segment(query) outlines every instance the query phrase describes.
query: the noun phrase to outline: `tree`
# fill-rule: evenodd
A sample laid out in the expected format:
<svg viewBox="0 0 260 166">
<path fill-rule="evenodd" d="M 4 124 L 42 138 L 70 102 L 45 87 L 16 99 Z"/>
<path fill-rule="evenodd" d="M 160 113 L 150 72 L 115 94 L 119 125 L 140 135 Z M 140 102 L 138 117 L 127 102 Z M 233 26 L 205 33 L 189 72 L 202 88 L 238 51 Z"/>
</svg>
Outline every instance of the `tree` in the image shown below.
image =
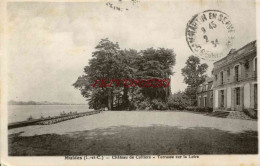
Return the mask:
<svg viewBox="0 0 260 166">
<path fill-rule="evenodd" d="M 81 93 L 89 102 L 90 108 L 99 109 L 107 106 L 109 110 L 114 109 L 133 109 L 141 105 L 145 107 L 152 104 L 154 108 L 159 109 L 157 108 L 163 109 L 168 97 L 170 93 L 170 87 L 159 87 L 155 88 L 151 87 L 142 87 L 136 86 L 134 87 L 122 86 L 122 81 L 119 87 L 116 83 L 112 81 L 111 86 L 98 86 L 97 88 L 92 87 L 93 83 L 96 84 L 95 80 L 103 80 L 104 85 L 114 79 L 118 80 L 139 79 L 143 80 L 152 79 L 162 79 L 169 78 L 173 73 L 172 68 L 175 64 L 175 54 L 172 49 L 159 48 L 159 49 L 150 48 L 139 52 L 133 49 L 124 50 L 120 50 L 118 43 L 114 43 L 106 39 L 102 39 L 97 46 L 96 46 L 88 65 L 84 68 L 84 74 L 77 79 L 73 86 L 81 91 Z"/>
<path fill-rule="evenodd" d="M 183 69 L 182 67 L 182 74 L 184 77 L 184 81 L 188 86 L 188 87 L 185 92 L 187 96 L 189 96 L 192 102 L 196 100 L 196 91 L 198 86 L 205 81 L 206 76 L 207 77 L 206 73 L 208 66 L 206 63 L 200 64 L 200 60 L 198 57 L 191 55 L 186 62 L 186 65 Z M 194 104 L 196 104 L 195 102 Z"/>
<path fill-rule="evenodd" d="M 120 68 L 120 70 L 116 72 L 120 72 L 120 77 L 116 78 L 119 80 L 123 78 L 124 79 L 135 79 L 136 77 L 137 68 L 136 63 L 136 59 L 140 56 L 138 52 L 137 51 L 133 49 L 128 49 L 130 50 L 124 49 L 126 50 L 121 50 L 120 53 L 119 59 L 120 63 L 118 64 Z M 132 92 L 136 90 L 136 88 L 132 87 L 118 86 L 120 87 L 114 87 L 113 96 L 114 94 L 116 102 L 115 100 L 116 105 L 115 108 L 118 109 L 128 109 L 130 105 L 129 100 L 129 92 Z"/>
<path fill-rule="evenodd" d="M 120 68 L 122 68 L 122 65 L 120 65 L 120 49 L 118 43 L 114 43 L 110 41 L 106 38 L 107 39 L 102 39 L 96 47 L 96 51 L 92 53 L 92 58 L 89 62 L 89 65 L 84 68 L 84 75 L 80 76 L 77 80 L 73 85 L 76 88 L 80 89 L 81 93 L 84 97 L 89 99 L 89 104 L 91 108 L 97 109 L 106 105 L 110 111 L 111 110 L 113 101 L 112 102 L 113 97 L 111 93 L 112 93 L 113 88 L 108 88 L 104 86 L 100 88 L 93 88 L 92 85 L 95 80 L 100 80 L 105 79 L 105 84 L 113 78 L 116 78 L 121 76 Z"/>
<path fill-rule="evenodd" d="M 141 57 L 137 60 L 138 70 L 137 76 L 142 78 L 143 79 L 170 79 L 170 76 L 174 74 L 173 73 L 172 69 L 176 62 L 176 58 L 175 60 L 176 55 L 172 49 L 158 48 L 160 49 L 149 48 L 148 49 L 141 51 L 142 57 Z M 157 99 L 161 100 L 165 103 L 170 93 L 170 87 L 158 87 L 156 88 L 150 87 L 148 88 L 142 88 L 142 92 L 145 98 L 146 97 L 152 99 L 150 100 Z"/>
</svg>

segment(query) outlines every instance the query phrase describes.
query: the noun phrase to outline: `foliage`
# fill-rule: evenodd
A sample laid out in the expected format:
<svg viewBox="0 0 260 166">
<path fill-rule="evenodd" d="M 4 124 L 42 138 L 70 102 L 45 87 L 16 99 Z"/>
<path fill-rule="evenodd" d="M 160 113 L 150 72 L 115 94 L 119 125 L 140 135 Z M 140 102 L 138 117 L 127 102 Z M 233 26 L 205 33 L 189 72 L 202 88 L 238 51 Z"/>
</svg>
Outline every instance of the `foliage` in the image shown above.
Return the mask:
<svg viewBox="0 0 260 166">
<path fill-rule="evenodd" d="M 157 99 L 153 99 L 151 102 L 151 105 L 152 109 L 157 110 L 164 110 L 168 109 L 168 108 L 166 103 L 162 101 Z"/>
<path fill-rule="evenodd" d="M 150 79 L 155 78 L 153 79 L 164 78 L 169 78 L 169 76 L 173 74 L 172 69 L 172 68 L 175 64 L 176 60 L 175 59 L 175 53 L 170 49 L 159 48 L 159 49 L 150 48 L 142 51 L 141 52 L 143 56 L 141 57 L 137 60 L 138 68 L 137 76 L 138 76 L 144 79 Z M 170 87 L 162 88 L 164 87 L 158 87 L 156 88 L 150 87 L 148 88 L 142 88 L 142 91 L 143 95 L 151 100 L 155 99 L 159 99 L 163 101 L 165 103 L 170 93 Z"/>
<path fill-rule="evenodd" d="M 122 76 L 122 72 L 117 71 L 121 71 L 125 68 L 124 67 L 120 61 L 120 49 L 118 43 L 114 43 L 110 41 L 107 39 L 102 39 L 96 47 L 96 52 L 95 50 L 92 54 L 92 59 L 90 59 L 89 64 L 89 65 L 84 68 L 84 75 L 79 77 L 77 81 L 73 84 L 74 87 L 80 89 L 82 96 L 89 99 L 89 102 L 90 108 L 98 109 L 102 107 L 105 105 L 111 108 L 111 95 L 108 99 L 108 96 L 111 91 L 111 89 L 103 87 L 101 88 L 93 88 L 92 85 L 94 80 L 99 80 L 104 79 L 104 78 L 108 80 Z M 109 102 L 110 100 L 110 104 L 108 104 Z"/>
<path fill-rule="evenodd" d="M 187 107 L 186 108 L 187 111 L 200 112 L 205 112 L 209 113 L 213 112 L 213 108 L 208 107 L 202 108 L 191 106 Z"/>
<path fill-rule="evenodd" d="M 195 110 L 199 107 L 195 106 L 187 106 L 186 109 L 188 111 L 197 111 Z"/>
<path fill-rule="evenodd" d="M 174 109 L 183 110 L 187 107 L 188 103 L 188 97 L 184 92 L 180 91 L 172 95 L 168 98 L 168 106 L 170 109 Z"/>
<path fill-rule="evenodd" d="M 92 59 L 90 59 L 89 64 L 84 69 L 84 75 L 80 76 L 73 85 L 73 86 L 81 91 L 82 96 L 88 100 L 90 108 L 99 109 L 106 107 L 110 110 L 113 109 L 126 109 L 130 110 L 140 108 L 149 109 L 152 103 L 155 108 L 165 109 L 165 104 L 170 93 L 170 87 L 146 88 L 148 87 L 133 87 L 115 86 L 115 82 L 109 87 L 106 86 L 94 88 L 92 86 L 94 80 L 98 80 L 105 79 L 105 84 L 114 79 L 140 79 L 144 80 L 149 79 L 164 79 L 169 78 L 173 73 L 172 68 L 175 64 L 175 54 L 172 49 L 158 48 L 159 49 L 149 48 L 145 50 L 137 51 L 133 49 L 126 50 L 120 50 L 119 44 L 111 42 L 109 39 L 101 39 L 95 50 L 92 54 Z"/>
<path fill-rule="evenodd" d="M 200 64 L 200 59 L 197 57 L 193 55 L 191 55 L 186 62 L 186 66 L 183 68 L 182 69 L 182 74 L 184 77 L 184 81 L 188 86 L 188 87 L 185 91 L 186 94 L 191 100 L 192 101 L 196 100 L 196 96 L 197 88 L 200 84 L 204 82 L 206 77 L 206 73 L 208 66 L 206 63 Z M 195 104 L 197 103 L 192 103 Z"/>
<path fill-rule="evenodd" d="M 139 104 L 138 102 L 138 107 L 136 107 L 140 110 L 150 110 L 151 109 L 151 105 L 149 99 L 147 99 L 143 101 L 142 100 Z"/>
</svg>

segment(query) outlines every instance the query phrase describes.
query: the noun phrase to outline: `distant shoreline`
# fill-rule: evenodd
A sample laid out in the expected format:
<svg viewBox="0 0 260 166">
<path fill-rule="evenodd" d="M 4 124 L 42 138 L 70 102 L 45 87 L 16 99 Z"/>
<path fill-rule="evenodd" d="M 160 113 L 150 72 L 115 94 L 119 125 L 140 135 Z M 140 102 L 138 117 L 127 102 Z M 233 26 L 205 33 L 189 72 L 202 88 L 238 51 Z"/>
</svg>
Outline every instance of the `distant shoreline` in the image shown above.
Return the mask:
<svg viewBox="0 0 260 166">
<path fill-rule="evenodd" d="M 67 103 L 51 102 L 45 101 L 41 102 L 31 101 L 18 101 L 10 100 L 8 103 L 8 105 L 87 105 L 89 104 L 84 104 L 82 103 L 83 104 L 71 103 Z"/>
<path fill-rule="evenodd" d="M 7 104 L 10 105 L 89 105 L 87 104 Z"/>
</svg>

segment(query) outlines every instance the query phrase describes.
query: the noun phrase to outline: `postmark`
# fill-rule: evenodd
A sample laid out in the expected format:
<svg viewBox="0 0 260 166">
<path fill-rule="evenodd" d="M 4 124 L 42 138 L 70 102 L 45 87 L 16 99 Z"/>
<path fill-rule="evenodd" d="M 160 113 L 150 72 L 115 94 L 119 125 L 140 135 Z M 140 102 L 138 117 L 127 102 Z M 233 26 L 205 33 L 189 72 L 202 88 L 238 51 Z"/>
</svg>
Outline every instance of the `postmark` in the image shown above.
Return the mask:
<svg viewBox="0 0 260 166">
<path fill-rule="evenodd" d="M 132 0 L 128 1 L 118 0 L 117 1 L 109 2 L 106 3 L 107 6 L 112 9 L 118 11 L 129 11 L 129 9 L 130 9 L 138 3 L 141 1 L 137 0 Z"/>
<path fill-rule="evenodd" d="M 227 52 L 231 49 L 233 41 L 235 37 L 235 30 L 230 18 L 227 14 L 221 11 L 215 10 L 206 10 L 201 13 L 194 15 L 191 19 L 187 24 L 186 29 L 186 40 L 190 49 L 193 53 L 201 58 L 206 60 L 215 61 L 225 56 Z"/>
</svg>

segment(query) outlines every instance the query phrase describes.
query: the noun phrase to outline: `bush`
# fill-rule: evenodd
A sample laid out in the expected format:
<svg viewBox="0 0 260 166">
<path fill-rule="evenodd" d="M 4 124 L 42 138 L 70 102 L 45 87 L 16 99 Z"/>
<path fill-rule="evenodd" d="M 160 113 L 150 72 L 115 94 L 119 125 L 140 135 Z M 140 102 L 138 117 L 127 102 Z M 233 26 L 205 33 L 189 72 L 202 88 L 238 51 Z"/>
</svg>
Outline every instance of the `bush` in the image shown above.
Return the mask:
<svg viewBox="0 0 260 166">
<path fill-rule="evenodd" d="M 202 108 L 190 106 L 191 107 L 187 107 L 186 110 L 188 111 L 201 112 L 213 112 L 213 108 L 208 107 L 204 108 Z"/>
<path fill-rule="evenodd" d="M 188 98 L 185 94 L 184 92 L 178 92 L 174 94 L 169 97 L 167 102 L 167 106 L 171 109 L 175 109 L 182 110 L 186 109 L 186 107 L 187 107 L 189 103 L 188 102 Z"/>
<path fill-rule="evenodd" d="M 204 112 L 205 110 L 205 108 L 196 108 L 195 111 L 198 112 Z"/>
<path fill-rule="evenodd" d="M 206 108 L 202 108 L 201 107 L 200 112 L 213 112 L 213 108 L 207 107 Z"/>
<path fill-rule="evenodd" d="M 140 101 L 142 102 L 138 103 L 138 109 L 143 110 L 151 109 L 150 108 L 151 104 L 150 104 L 149 100 L 143 100 L 145 101 Z"/>
<path fill-rule="evenodd" d="M 213 112 L 213 108 L 207 108 L 207 110 L 206 108 L 207 112 Z"/>
<path fill-rule="evenodd" d="M 136 110 L 137 109 L 137 105 L 133 103 L 130 103 L 129 106 L 129 110 Z"/>
<path fill-rule="evenodd" d="M 185 108 L 187 109 L 185 110 L 190 111 L 194 111 L 198 108 L 193 106 L 189 106 Z"/>
<path fill-rule="evenodd" d="M 151 101 L 151 105 L 152 109 L 157 110 L 167 110 L 167 104 L 165 102 L 155 99 Z"/>
<path fill-rule="evenodd" d="M 257 119 L 257 111 L 253 109 L 244 109 L 243 112 L 251 118 L 253 119 Z"/>
</svg>

